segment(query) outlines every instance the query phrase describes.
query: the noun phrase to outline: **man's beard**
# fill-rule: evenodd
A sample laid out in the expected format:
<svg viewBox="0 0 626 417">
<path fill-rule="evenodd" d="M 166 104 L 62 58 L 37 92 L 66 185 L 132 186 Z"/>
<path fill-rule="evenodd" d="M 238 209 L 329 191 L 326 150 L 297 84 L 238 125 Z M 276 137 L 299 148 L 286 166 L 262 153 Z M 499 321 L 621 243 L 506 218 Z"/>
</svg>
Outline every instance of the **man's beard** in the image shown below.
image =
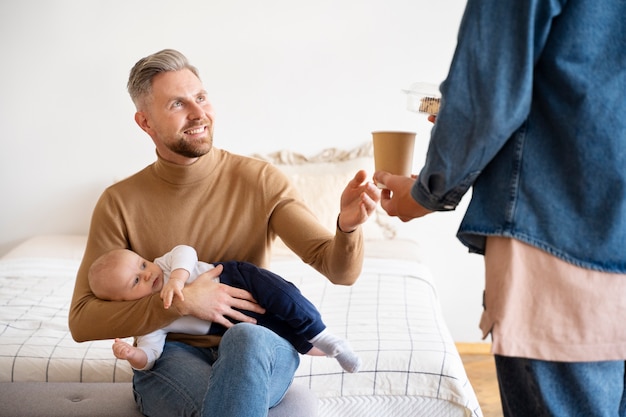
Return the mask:
<svg viewBox="0 0 626 417">
<path fill-rule="evenodd" d="M 179 155 L 189 158 L 196 158 L 204 155 L 210 151 L 212 147 L 213 140 L 212 135 L 212 131 L 210 128 L 208 131 L 208 136 L 207 140 L 200 142 L 191 142 L 182 137 L 168 146 L 171 151 Z"/>
</svg>

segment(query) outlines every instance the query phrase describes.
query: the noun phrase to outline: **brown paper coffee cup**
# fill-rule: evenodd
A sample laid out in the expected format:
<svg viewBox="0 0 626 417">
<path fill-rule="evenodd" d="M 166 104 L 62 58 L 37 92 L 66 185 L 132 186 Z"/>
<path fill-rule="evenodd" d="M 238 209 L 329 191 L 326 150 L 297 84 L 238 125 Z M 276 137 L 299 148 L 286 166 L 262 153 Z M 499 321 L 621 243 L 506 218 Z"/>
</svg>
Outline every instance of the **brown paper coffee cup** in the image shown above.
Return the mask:
<svg viewBox="0 0 626 417">
<path fill-rule="evenodd" d="M 412 173 L 412 166 L 414 146 L 416 133 L 412 132 L 388 131 L 377 131 L 372 132 L 375 167 L 375 171 L 386 171 L 390 173 L 409 177 Z M 379 188 L 385 188 L 378 184 Z"/>
</svg>

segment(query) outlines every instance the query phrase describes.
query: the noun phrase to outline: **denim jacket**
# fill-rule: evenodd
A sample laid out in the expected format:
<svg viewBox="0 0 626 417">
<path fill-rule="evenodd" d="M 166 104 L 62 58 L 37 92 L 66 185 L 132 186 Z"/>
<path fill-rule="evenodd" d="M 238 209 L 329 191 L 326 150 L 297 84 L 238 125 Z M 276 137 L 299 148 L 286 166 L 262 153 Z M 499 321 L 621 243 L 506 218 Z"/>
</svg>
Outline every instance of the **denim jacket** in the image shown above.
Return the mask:
<svg viewBox="0 0 626 417">
<path fill-rule="evenodd" d="M 412 190 L 412 197 L 429 210 L 453 210 L 463 195 L 472 187 L 472 198 L 459 230 L 458 237 L 472 252 L 484 253 L 486 236 L 496 235 L 514 238 L 535 246 L 579 267 L 626 274 L 626 0 L 469 0 L 460 26 L 458 42 L 448 76 L 441 86 L 442 98 L 441 107 L 433 129 L 425 164 Z"/>
</svg>

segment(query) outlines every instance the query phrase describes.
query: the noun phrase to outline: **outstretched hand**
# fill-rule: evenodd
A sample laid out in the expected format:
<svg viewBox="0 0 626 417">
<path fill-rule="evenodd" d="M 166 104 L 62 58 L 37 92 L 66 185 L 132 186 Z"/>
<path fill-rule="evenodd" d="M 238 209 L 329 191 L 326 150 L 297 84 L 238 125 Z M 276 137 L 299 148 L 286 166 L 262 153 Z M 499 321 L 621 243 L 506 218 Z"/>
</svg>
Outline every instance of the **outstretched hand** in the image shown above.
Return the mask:
<svg viewBox="0 0 626 417">
<path fill-rule="evenodd" d="M 404 222 L 423 216 L 431 212 L 414 200 L 411 195 L 411 190 L 416 180 L 416 177 L 407 177 L 399 175 L 394 175 L 384 171 L 376 171 L 373 178 L 375 182 L 384 186 L 381 195 L 381 207 L 391 216 L 397 217 Z"/>
<path fill-rule="evenodd" d="M 421 217 L 432 212 L 424 207 L 412 198 L 411 191 L 415 182 L 419 178 L 415 175 L 408 177 L 398 175 L 394 175 L 384 171 L 376 171 L 373 177 L 374 182 L 384 187 L 381 194 L 381 207 L 391 216 L 398 217 L 402 222 L 407 222 L 415 218 Z M 437 116 L 430 114 L 427 119 L 432 123 L 436 122 Z"/>
<path fill-rule="evenodd" d="M 353 232 L 359 225 L 364 223 L 375 210 L 381 196 L 380 190 L 371 182 L 366 181 L 367 174 L 364 170 L 360 170 L 348 184 L 341 195 L 341 209 L 338 222 L 340 230 L 344 232 Z"/>
</svg>

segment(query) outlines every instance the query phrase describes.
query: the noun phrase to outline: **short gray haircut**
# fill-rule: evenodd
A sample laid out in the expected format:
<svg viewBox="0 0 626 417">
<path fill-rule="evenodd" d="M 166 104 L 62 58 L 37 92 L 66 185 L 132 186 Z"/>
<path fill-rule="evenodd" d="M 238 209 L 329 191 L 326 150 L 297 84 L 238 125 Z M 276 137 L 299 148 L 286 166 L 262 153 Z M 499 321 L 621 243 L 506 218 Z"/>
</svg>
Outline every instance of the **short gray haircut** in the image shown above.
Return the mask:
<svg viewBox="0 0 626 417">
<path fill-rule="evenodd" d="M 127 88 L 132 100 L 138 109 L 142 102 L 152 91 L 152 81 L 155 76 L 163 72 L 176 71 L 187 69 L 193 72 L 200 79 L 198 70 L 190 64 L 186 57 L 178 51 L 171 49 L 164 49 L 139 60 L 130 71 Z"/>
</svg>

